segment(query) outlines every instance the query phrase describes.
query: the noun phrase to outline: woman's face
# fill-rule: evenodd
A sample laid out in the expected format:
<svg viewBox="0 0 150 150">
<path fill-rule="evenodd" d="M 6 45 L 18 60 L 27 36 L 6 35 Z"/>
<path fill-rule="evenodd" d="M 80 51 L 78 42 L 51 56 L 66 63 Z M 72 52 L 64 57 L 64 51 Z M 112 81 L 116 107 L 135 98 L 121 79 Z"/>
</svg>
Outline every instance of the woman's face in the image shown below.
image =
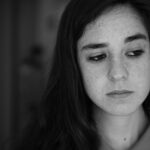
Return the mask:
<svg viewBox="0 0 150 150">
<path fill-rule="evenodd" d="M 147 96 L 149 92 L 150 88 L 150 50 L 149 39 L 148 34 L 140 18 L 136 12 L 132 8 L 128 6 L 118 6 L 104 13 L 98 18 L 93 22 L 87 25 L 82 36 L 78 41 L 77 46 L 78 52 L 78 61 L 80 69 L 82 74 L 84 87 L 89 97 L 97 107 L 106 112 L 111 114 L 118 115 L 126 115 L 135 111 L 143 102 Z M 118 95 L 106 95 L 115 90 L 127 90 L 134 92 L 130 94 Z"/>
</svg>

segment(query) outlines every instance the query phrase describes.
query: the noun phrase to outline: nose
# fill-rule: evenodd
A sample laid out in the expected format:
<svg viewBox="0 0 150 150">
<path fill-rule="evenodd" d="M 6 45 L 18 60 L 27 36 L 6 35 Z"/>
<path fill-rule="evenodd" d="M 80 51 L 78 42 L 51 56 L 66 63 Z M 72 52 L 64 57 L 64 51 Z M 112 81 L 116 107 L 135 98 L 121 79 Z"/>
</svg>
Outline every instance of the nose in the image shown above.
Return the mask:
<svg viewBox="0 0 150 150">
<path fill-rule="evenodd" d="M 122 80 L 126 80 L 127 79 L 129 74 L 127 68 L 126 69 L 125 65 L 122 60 L 117 60 L 110 62 L 108 74 L 109 81 L 110 80 L 114 82 L 116 82 Z"/>
</svg>

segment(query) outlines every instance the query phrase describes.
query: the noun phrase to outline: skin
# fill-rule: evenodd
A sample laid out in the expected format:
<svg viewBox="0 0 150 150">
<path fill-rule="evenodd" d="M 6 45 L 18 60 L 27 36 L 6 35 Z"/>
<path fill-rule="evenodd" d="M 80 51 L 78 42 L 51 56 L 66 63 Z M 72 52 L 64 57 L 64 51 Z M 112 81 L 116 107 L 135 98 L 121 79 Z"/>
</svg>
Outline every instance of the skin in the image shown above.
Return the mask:
<svg viewBox="0 0 150 150">
<path fill-rule="evenodd" d="M 149 93 L 150 87 L 150 50 L 149 39 L 147 31 L 139 15 L 133 8 L 128 5 L 124 6 L 117 6 L 111 9 L 107 10 L 100 16 L 94 21 L 86 26 L 83 34 L 78 41 L 77 46 L 77 54 L 79 66 L 82 74 L 83 82 L 87 94 L 94 104 L 95 118 L 103 145 L 105 145 L 104 149 L 122 150 L 126 150 L 130 148 L 144 132 L 148 124 L 148 122 L 142 106 L 142 104 Z M 124 98 L 108 97 L 107 94 L 108 93 L 115 90 L 124 90 L 122 89 L 133 91 L 133 93 L 127 97 Z M 125 40 L 129 37 L 139 34 L 143 36 L 136 39 L 130 40 Z"/>
</svg>

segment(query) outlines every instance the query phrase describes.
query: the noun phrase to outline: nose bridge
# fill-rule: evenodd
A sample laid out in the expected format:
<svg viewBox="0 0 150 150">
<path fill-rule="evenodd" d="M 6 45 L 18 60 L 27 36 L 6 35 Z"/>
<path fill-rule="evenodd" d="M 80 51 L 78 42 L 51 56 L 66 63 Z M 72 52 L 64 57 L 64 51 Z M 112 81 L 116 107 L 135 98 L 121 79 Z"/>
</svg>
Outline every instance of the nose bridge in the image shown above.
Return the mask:
<svg viewBox="0 0 150 150">
<path fill-rule="evenodd" d="M 125 68 L 125 63 L 123 59 L 124 58 L 118 58 L 116 59 L 112 59 L 110 62 L 108 74 L 109 79 L 114 81 L 121 80 L 125 80 L 128 76 L 128 72 L 126 66 Z"/>
</svg>

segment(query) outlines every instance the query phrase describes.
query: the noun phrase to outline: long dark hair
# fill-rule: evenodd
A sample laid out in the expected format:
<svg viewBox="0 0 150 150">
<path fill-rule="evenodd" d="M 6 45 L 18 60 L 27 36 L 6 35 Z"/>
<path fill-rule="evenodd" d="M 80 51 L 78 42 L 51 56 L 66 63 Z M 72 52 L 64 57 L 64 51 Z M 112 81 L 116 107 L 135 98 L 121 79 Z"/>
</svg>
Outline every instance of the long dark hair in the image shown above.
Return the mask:
<svg viewBox="0 0 150 150">
<path fill-rule="evenodd" d="M 150 22 L 149 24 L 150 13 L 150 0 L 71 0 L 67 6 L 62 16 L 59 27 L 57 37 L 52 66 L 47 86 L 40 104 L 34 116 L 31 120 L 31 122 L 27 128 L 23 133 L 18 148 L 22 150 L 29 150 L 33 149 L 40 150 L 82 150 L 84 149 L 89 150 L 98 149 L 100 143 L 100 139 L 98 137 L 93 116 L 92 108 L 93 104 L 86 94 L 83 86 L 81 74 L 78 64 L 77 59 L 77 41 L 82 35 L 84 31 L 85 26 L 89 23 L 93 21 L 107 8 L 109 8 L 119 4 L 128 4 L 132 6 L 139 14 L 143 20 L 143 23 L 147 29 L 149 34 L 150 28 L 149 30 Z M 149 95 L 143 105 L 144 109 L 149 117 Z"/>
</svg>

